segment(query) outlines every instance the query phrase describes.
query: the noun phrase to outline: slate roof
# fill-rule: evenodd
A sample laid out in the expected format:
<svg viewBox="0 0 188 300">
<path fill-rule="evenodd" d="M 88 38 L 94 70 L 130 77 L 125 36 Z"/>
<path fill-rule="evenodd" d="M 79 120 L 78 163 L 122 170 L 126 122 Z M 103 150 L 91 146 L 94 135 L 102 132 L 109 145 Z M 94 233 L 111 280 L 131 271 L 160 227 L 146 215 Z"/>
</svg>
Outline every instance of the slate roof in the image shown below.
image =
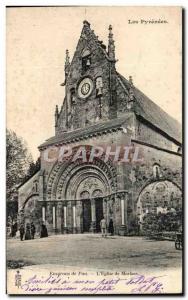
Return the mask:
<svg viewBox="0 0 188 300">
<path fill-rule="evenodd" d="M 62 133 L 62 134 L 58 136 L 54 136 L 45 141 L 45 142 L 38 147 L 39 149 L 47 146 L 56 144 L 60 143 L 64 143 L 78 139 L 82 137 L 86 137 L 87 136 L 104 132 L 113 129 L 115 130 L 122 127 L 120 126 L 123 125 L 125 121 L 129 119 L 130 118 L 130 114 L 127 114 L 127 115 L 121 118 L 109 120 L 110 121 L 103 122 L 89 126 L 84 128 L 80 128 L 76 130 Z"/>
<path fill-rule="evenodd" d="M 154 125 L 174 139 L 178 142 L 181 143 L 182 139 L 182 128 L 179 122 L 173 118 L 169 115 L 137 88 L 133 86 L 133 91 L 135 98 L 135 102 L 134 110 L 137 116 L 140 116 Z M 130 84 L 128 80 L 124 78 L 121 74 L 117 73 L 117 75 L 120 79 L 124 86 L 126 90 L 130 88 Z"/>
</svg>

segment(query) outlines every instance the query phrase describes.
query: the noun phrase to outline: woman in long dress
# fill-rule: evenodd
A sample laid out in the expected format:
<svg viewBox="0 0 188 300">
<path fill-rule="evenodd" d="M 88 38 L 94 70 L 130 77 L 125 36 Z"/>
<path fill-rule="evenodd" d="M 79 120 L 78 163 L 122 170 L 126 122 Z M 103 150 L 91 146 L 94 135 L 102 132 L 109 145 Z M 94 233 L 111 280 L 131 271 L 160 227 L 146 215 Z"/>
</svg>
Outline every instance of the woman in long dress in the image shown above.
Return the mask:
<svg viewBox="0 0 188 300">
<path fill-rule="evenodd" d="M 25 240 L 30 240 L 31 238 L 31 228 L 29 222 L 28 224 L 27 222 L 26 227 Z"/>
<path fill-rule="evenodd" d="M 114 234 L 114 229 L 113 222 L 112 217 L 109 222 L 109 229 L 108 227 L 110 235 L 113 236 Z"/>
<path fill-rule="evenodd" d="M 48 233 L 46 225 L 45 226 L 44 221 L 41 226 L 41 231 L 40 238 L 48 237 Z"/>
</svg>

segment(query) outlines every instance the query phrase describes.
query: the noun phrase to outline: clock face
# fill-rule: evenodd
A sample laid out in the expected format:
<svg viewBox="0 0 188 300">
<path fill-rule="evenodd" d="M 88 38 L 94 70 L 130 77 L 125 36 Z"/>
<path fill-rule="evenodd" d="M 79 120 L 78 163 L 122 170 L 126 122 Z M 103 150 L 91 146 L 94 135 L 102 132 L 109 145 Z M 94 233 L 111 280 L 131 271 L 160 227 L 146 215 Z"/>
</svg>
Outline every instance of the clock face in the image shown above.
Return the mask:
<svg viewBox="0 0 188 300">
<path fill-rule="evenodd" d="M 80 98 L 84 98 L 88 97 L 91 93 L 93 89 L 93 83 L 91 79 L 89 78 L 84 78 L 80 83 L 78 87 L 78 95 Z"/>
<path fill-rule="evenodd" d="M 89 93 L 90 89 L 90 84 L 86 82 L 86 83 L 83 84 L 81 88 L 81 92 L 83 95 L 87 95 Z"/>
</svg>

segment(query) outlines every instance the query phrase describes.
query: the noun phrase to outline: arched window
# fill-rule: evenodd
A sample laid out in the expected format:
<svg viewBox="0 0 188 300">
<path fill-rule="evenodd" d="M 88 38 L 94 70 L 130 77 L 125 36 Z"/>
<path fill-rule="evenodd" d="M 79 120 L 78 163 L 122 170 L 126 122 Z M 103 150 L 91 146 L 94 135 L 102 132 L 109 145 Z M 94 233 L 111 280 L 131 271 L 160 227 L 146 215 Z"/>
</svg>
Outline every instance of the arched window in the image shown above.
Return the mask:
<svg viewBox="0 0 188 300">
<path fill-rule="evenodd" d="M 82 53 L 82 58 L 89 56 L 91 54 L 89 49 L 84 49 L 84 51 Z"/>
<path fill-rule="evenodd" d="M 103 87 L 102 77 L 97 77 L 96 80 L 96 88 L 98 89 Z"/>
<path fill-rule="evenodd" d="M 75 88 L 71 88 L 70 92 L 71 94 L 71 105 L 74 105 L 76 102 L 75 92 Z"/>
<path fill-rule="evenodd" d="M 83 73 L 87 71 L 90 67 L 91 63 L 91 54 L 89 49 L 85 49 L 82 54 L 82 71 Z"/>
<path fill-rule="evenodd" d="M 96 90 L 97 96 L 101 96 L 102 95 L 102 91 L 103 85 L 102 77 L 97 77 L 96 80 Z"/>
<path fill-rule="evenodd" d="M 160 166 L 158 164 L 154 164 L 156 165 L 153 165 L 153 174 L 154 178 L 159 178 L 160 176 Z"/>
<path fill-rule="evenodd" d="M 103 86 L 102 77 L 97 77 L 96 82 L 96 86 L 97 96 L 101 96 L 102 94 L 102 90 Z"/>
</svg>

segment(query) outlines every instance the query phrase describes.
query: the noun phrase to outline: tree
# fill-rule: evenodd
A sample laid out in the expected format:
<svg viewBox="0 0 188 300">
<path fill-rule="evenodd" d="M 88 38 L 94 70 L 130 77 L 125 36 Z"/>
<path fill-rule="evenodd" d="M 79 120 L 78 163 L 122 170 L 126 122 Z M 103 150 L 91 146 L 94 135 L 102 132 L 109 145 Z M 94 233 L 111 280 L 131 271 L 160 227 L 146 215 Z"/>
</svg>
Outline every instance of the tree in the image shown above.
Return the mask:
<svg viewBox="0 0 188 300">
<path fill-rule="evenodd" d="M 24 177 L 22 183 L 24 183 L 30 178 L 37 172 L 40 170 L 40 156 L 35 163 L 33 162 L 30 163 L 26 176 Z"/>
<path fill-rule="evenodd" d="M 6 193 L 7 201 L 12 201 L 15 199 L 15 195 L 17 191 L 17 187 L 23 182 L 23 178 L 27 175 L 29 167 L 33 162 L 33 161 L 32 157 L 27 148 L 27 146 L 25 142 L 22 138 L 17 136 L 15 132 L 12 131 L 7 129 L 6 132 L 6 137 L 7 141 L 6 146 Z"/>
<path fill-rule="evenodd" d="M 144 216 L 143 221 L 143 233 L 147 235 L 162 232 L 164 232 L 169 231 L 167 232 L 174 231 L 178 231 L 179 229 L 182 225 L 182 212 L 181 210 L 177 210 L 172 212 L 170 211 L 164 214 L 160 213 L 156 214 L 157 213 L 149 213 Z"/>
</svg>

